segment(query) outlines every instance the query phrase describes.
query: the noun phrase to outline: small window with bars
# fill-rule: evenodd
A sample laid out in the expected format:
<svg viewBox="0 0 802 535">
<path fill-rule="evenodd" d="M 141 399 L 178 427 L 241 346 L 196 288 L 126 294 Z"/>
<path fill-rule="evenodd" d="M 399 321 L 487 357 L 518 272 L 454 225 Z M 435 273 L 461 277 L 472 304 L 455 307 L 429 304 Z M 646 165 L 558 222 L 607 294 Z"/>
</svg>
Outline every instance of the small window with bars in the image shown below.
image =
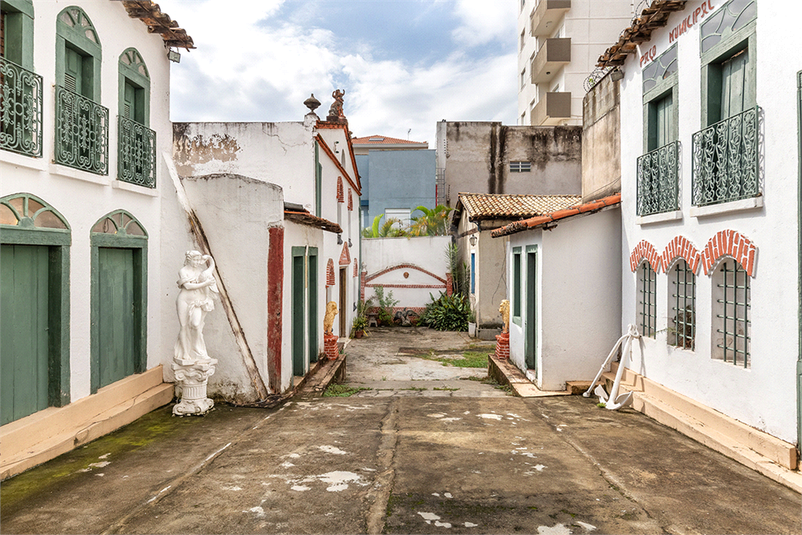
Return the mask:
<svg viewBox="0 0 802 535">
<path fill-rule="evenodd" d="M 750 278 L 739 262 L 727 258 L 716 271 L 714 278 L 714 312 L 713 317 L 715 334 L 712 353 L 713 357 L 746 368 L 751 367 L 750 356 L 750 332 L 751 328 L 750 311 Z"/>
<path fill-rule="evenodd" d="M 689 268 L 685 260 L 680 259 L 670 272 L 669 299 L 670 303 L 669 316 L 668 343 L 680 348 L 694 350 L 695 346 L 696 284 L 695 275 Z"/>
<path fill-rule="evenodd" d="M 511 161 L 509 165 L 510 165 L 510 172 L 531 172 L 531 162 L 527 161 Z"/>
<path fill-rule="evenodd" d="M 657 309 L 656 302 L 656 273 L 648 261 L 644 260 L 638 269 L 638 316 L 641 334 L 643 336 L 655 338 Z"/>
</svg>

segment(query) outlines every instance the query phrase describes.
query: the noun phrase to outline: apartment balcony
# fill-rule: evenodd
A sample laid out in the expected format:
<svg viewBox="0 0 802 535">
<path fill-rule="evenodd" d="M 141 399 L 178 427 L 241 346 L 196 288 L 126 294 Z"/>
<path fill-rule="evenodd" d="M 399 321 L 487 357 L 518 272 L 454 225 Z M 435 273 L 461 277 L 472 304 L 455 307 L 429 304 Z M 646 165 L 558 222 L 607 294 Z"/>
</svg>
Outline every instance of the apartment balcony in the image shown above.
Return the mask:
<svg viewBox="0 0 802 535">
<path fill-rule="evenodd" d="M 553 33 L 559 22 L 571 7 L 571 0 L 540 0 L 540 2 L 530 16 L 531 36 L 547 36 Z"/>
<path fill-rule="evenodd" d="M 759 143 L 758 126 L 759 108 L 756 106 L 712 125 L 694 134 L 692 138 L 692 200 L 694 206 L 705 206 L 760 196 L 759 179 Z"/>
<path fill-rule="evenodd" d="M 637 203 L 636 212 L 638 216 L 645 216 L 660 213 L 674 211 L 679 209 L 679 156 L 680 146 L 678 140 L 644 154 L 637 159 Z"/>
<path fill-rule="evenodd" d="M 548 92 L 541 99 L 532 111 L 531 125 L 556 125 L 565 120 L 571 118 L 571 92 Z"/>
<path fill-rule="evenodd" d="M 156 188 L 156 133 L 144 125 L 119 115 L 118 122 L 118 180 L 129 183 L 151 188 Z"/>
<path fill-rule="evenodd" d="M 531 80 L 533 84 L 540 83 L 547 83 L 551 81 L 560 69 L 571 61 L 571 38 L 551 38 L 544 41 L 532 62 L 531 69 Z"/>
<path fill-rule="evenodd" d="M 34 157 L 42 157 L 42 114 L 43 84 L 42 77 L 17 65 L 12 62 L 0 57 L 0 149 Z"/>
<path fill-rule="evenodd" d="M 87 98 L 62 87 L 56 85 L 56 124 L 55 147 L 55 163 L 100 175 L 108 175 L 108 150 L 109 110 Z"/>
</svg>

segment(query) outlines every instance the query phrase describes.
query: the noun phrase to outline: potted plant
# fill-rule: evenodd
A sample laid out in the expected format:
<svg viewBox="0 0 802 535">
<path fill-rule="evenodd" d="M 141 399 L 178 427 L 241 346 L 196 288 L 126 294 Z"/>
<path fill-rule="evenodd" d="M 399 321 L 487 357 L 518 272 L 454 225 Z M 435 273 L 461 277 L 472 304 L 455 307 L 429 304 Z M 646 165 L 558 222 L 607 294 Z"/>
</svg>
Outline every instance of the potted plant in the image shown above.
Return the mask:
<svg viewBox="0 0 802 535">
<path fill-rule="evenodd" d="M 367 325 L 368 320 L 365 315 L 357 315 L 353 321 L 352 327 L 353 337 L 358 339 L 363 337 L 365 333 L 365 329 Z"/>
<path fill-rule="evenodd" d="M 468 318 L 468 332 L 470 337 L 476 337 L 476 328 L 477 326 L 476 321 L 475 312 L 473 308 L 471 308 Z"/>
</svg>

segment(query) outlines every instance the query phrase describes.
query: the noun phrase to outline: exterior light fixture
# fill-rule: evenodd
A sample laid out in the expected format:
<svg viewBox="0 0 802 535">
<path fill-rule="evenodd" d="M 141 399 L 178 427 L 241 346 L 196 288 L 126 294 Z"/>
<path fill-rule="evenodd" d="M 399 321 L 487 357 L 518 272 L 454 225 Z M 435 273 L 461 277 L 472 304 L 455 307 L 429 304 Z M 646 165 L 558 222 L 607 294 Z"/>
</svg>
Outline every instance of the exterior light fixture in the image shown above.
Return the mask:
<svg viewBox="0 0 802 535">
<path fill-rule="evenodd" d="M 469 239 L 470 244 L 473 248 L 476 245 L 477 241 L 477 237 L 474 235 L 472 235 Z"/>
<path fill-rule="evenodd" d="M 617 68 L 611 72 L 610 76 L 612 81 L 619 81 L 623 79 L 624 75 L 623 71 Z"/>
<path fill-rule="evenodd" d="M 168 52 L 167 56 L 170 62 L 180 63 L 180 60 L 181 56 L 179 52 L 171 49 Z"/>
</svg>

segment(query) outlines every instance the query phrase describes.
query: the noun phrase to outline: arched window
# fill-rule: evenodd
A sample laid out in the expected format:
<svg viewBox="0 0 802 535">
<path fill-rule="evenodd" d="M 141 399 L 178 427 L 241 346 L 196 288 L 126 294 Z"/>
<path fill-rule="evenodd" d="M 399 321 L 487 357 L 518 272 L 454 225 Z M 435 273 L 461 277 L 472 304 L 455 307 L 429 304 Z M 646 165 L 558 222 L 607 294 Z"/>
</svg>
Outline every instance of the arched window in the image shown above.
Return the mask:
<svg viewBox="0 0 802 535">
<path fill-rule="evenodd" d="M 116 210 L 99 219 L 91 229 L 91 389 L 93 393 L 100 388 L 133 374 L 144 372 L 146 367 L 147 283 L 147 234 L 142 224 L 126 210 Z"/>
<path fill-rule="evenodd" d="M 153 188 L 156 184 L 156 133 L 148 128 L 150 111 L 150 80 L 148 70 L 139 52 L 134 48 L 128 48 L 119 57 L 118 152 L 118 179 L 125 182 Z"/>
<path fill-rule="evenodd" d="M 669 278 L 668 297 L 669 302 L 668 317 L 668 343 L 677 347 L 693 350 L 695 346 L 696 292 L 696 276 L 684 259 L 680 258 L 668 271 Z"/>
<path fill-rule="evenodd" d="M 656 297 L 656 273 L 649 261 L 644 259 L 637 270 L 638 276 L 637 282 L 638 288 L 638 295 L 637 312 L 641 334 L 644 336 L 654 338 L 656 331 L 656 318 L 657 314 Z"/>
<path fill-rule="evenodd" d="M 0 376 L 2 395 L 0 426 L 51 406 L 62 406 L 70 402 L 69 341 L 69 263 L 70 229 L 64 217 L 44 200 L 26 193 L 19 193 L 0 198 L 0 285 L 2 292 L 0 303 Z"/>
<path fill-rule="evenodd" d="M 33 72 L 33 6 L 31 0 L 0 0 L 0 23 L 2 27 L 0 34 L 0 94 L 2 94 L 0 120 L 0 149 L 35 157 L 42 157 L 42 104 L 43 88 L 42 77 Z"/>
<path fill-rule="evenodd" d="M 77 6 L 70 6 L 61 11 L 57 18 L 56 61 L 56 137 L 55 159 L 57 163 L 105 176 L 108 172 L 108 109 L 100 105 L 101 87 L 100 69 L 102 56 L 101 44 L 94 26 L 85 12 Z"/>
</svg>

